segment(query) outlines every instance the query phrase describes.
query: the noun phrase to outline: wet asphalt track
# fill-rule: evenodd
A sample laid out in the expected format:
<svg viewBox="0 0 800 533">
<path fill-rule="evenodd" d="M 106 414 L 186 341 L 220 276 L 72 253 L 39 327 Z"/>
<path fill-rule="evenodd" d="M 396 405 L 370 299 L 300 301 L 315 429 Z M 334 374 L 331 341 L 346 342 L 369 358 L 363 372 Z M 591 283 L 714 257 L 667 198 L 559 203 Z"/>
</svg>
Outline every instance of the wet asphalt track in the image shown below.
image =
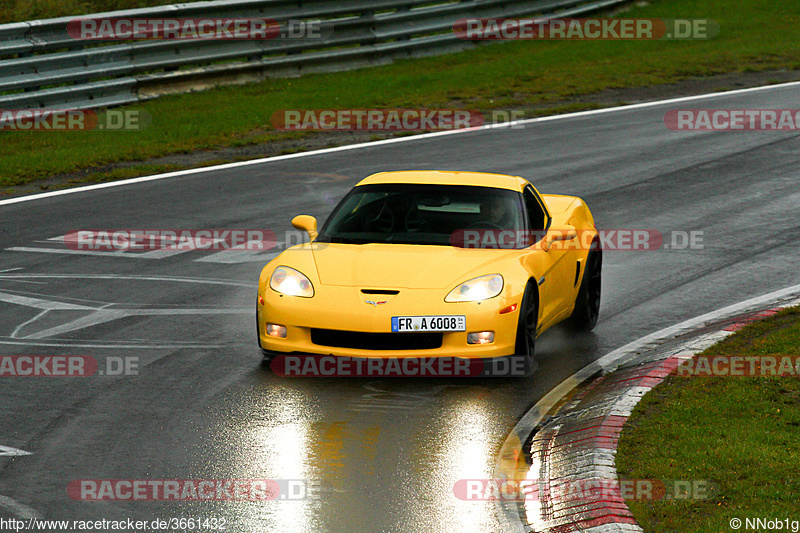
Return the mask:
<svg viewBox="0 0 800 533">
<path fill-rule="evenodd" d="M 800 87 L 784 87 L 687 103 L 628 110 L 529 124 L 522 128 L 479 131 L 264 163 L 0 207 L 0 355 L 86 355 L 96 357 L 102 369 L 124 357 L 138 364 L 138 375 L 76 378 L 0 378 L 0 445 L 33 453 L 0 459 L 0 518 L 35 512 L 48 519 L 75 520 L 223 517 L 230 532 L 487 532 L 505 529 L 492 504 L 458 501 L 451 491 L 456 479 L 490 477 L 499 446 L 517 419 L 547 391 L 588 362 L 633 339 L 701 313 L 798 282 L 797 257 L 800 250 L 800 140 L 797 133 L 694 133 L 669 131 L 662 121 L 667 108 L 795 108 Z M 703 250 L 610 251 L 605 254 L 602 316 L 596 332 L 581 340 L 555 329 L 539 339 L 540 373 L 529 379 L 464 380 L 424 379 L 281 379 L 262 369 L 255 342 L 253 316 L 255 282 L 265 257 L 208 252 L 124 256 L 69 254 L 53 239 L 77 228 L 268 228 L 282 235 L 294 214 L 307 213 L 323 218 L 354 182 L 375 171 L 432 168 L 501 172 L 529 177 L 541 192 L 580 195 L 591 207 L 599 227 L 703 232 Z M 265 502 L 82 502 L 69 499 L 66 485 L 79 479 L 221 479 L 309 479 L 317 484 L 305 500 Z"/>
</svg>

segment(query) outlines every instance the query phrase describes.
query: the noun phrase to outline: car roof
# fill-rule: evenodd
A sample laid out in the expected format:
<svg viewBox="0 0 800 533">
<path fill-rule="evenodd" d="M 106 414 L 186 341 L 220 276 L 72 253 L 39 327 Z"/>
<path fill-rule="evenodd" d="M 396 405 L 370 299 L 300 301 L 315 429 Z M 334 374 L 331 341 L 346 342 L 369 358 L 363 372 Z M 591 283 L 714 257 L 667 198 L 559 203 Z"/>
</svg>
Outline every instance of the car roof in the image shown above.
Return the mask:
<svg viewBox="0 0 800 533">
<path fill-rule="evenodd" d="M 361 180 L 356 186 L 375 184 L 392 184 L 396 183 L 409 184 L 431 184 L 454 185 L 481 186 L 499 188 L 517 191 L 521 191 L 528 182 L 525 178 L 500 174 L 477 172 L 449 171 L 427 171 L 397 171 L 376 173 Z"/>
</svg>

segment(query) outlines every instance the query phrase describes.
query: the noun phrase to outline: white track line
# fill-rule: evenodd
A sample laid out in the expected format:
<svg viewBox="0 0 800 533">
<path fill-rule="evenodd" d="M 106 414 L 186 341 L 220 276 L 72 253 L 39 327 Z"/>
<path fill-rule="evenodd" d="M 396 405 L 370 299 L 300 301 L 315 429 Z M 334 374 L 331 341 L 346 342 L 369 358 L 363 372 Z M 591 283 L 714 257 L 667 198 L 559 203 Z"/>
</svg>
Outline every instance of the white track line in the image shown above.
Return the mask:
<svg viewBox="0 0 800 533">
<path fill-rule="evenodd" d="M 7 496 L 0 495 L 0 507 L 11 511 L 16 517 L 25 520 L 40 519 L 43 517 L 36 510 L 17 501 Z"/>
<path fill-rule="evenodd" d="M 786 83 L 676 98 L 565 114 L 542 117 L 462 129 L 442 131 L 382 140 L 270 157 L 206 167 L 182 170 L 173 172 L 62 190 L 36 194 L 15 198 L 0 200 L 0 206 L 107 188 L 127 185 L 208 172 L 231 169 L 240 167 L 351 150 L 412 141 L 484 130 L 508 128 L 512 126 L 554 121 L 659 106 L 712 98 L 728 96 L 781 88 L 800 86 L 800 81 Z"/>
<path fill-rule="evenodd" d="M 0 445 L 0 456 L 20 456 L 31 455 L 33 453 L 7 446 Z"/>
</svg>

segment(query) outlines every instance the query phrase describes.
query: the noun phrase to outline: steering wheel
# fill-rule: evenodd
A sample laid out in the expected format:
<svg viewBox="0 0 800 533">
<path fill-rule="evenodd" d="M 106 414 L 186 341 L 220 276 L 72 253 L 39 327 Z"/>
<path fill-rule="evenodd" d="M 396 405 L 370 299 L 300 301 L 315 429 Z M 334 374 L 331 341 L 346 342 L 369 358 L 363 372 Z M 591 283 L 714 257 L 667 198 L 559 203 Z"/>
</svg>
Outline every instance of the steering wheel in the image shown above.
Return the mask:
<svg viewBox="0 0 800 533">
<path fill-rule="evenodd" d="M 387 204 L 384 203 L 377 215 L 374 218 L 370 219 L 371 225 L 374 230 L 384 233 L 390 233 L 393 229 L 395 220 L 395 216 L 394 214 Z"/>
</svg>

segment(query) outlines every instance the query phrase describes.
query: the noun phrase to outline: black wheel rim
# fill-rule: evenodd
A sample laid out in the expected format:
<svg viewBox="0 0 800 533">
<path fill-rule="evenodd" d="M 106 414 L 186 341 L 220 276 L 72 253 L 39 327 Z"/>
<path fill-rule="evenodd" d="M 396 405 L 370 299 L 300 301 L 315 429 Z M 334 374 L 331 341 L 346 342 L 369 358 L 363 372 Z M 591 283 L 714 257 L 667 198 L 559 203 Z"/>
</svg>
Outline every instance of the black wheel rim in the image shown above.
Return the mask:
<svg viewBox="0 0 800 533">
<path fill-rule="evenodd" d="M 526 305 L 524 318 L 525 330 L 525 342 L 526 354 L 529 358 L 533 356 L 535 347 L 536 332 L 538 321 L 538 310 L 534 301 Z"/>
</svg>

